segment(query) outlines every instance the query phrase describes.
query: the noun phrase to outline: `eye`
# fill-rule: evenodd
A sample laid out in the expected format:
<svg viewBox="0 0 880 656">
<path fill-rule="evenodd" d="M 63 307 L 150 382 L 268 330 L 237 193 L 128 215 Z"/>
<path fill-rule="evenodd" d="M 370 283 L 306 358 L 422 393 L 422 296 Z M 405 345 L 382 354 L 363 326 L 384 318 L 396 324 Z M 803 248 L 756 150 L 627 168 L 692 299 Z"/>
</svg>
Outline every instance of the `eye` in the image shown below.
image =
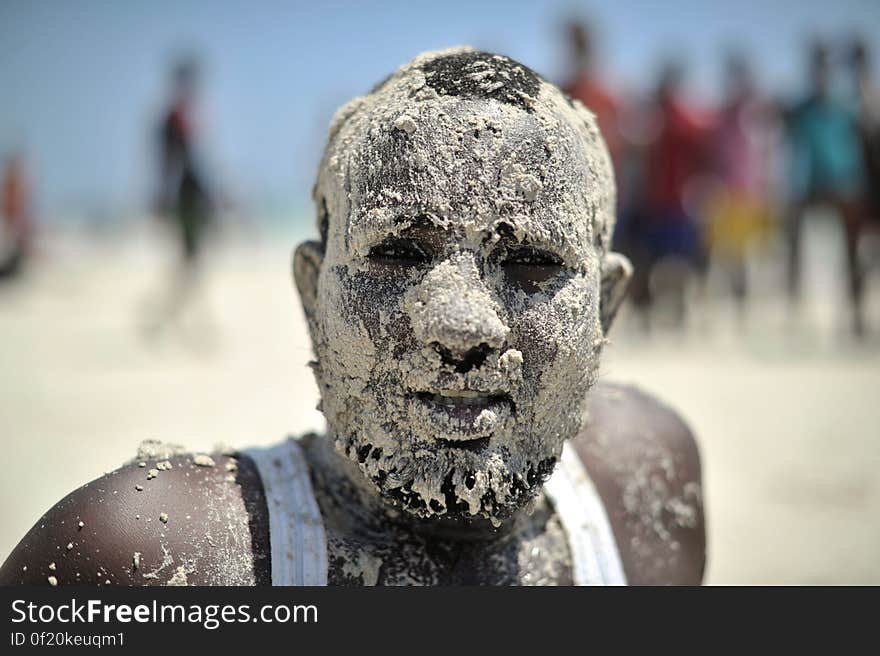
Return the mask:
<svg viewBox="0 0 880 656">
<path fill-rule="evenodd" d="M 501 263 L 507 276 L 515 282 L 521 285 L 528 291 L 537 291 L 537 285 L 554 277 L 563 269 L 563 259 L 555 254 L 544 250 L 526 246 L 509 249 Z"/>
<path fill-rule="evenodd" d="M 406 266 L 415 266 L 426 262 L 430 259 L 426 250 L 412 240 L 400 238 L 390 238 L 371 248 L 368 254 L 368 259 L 379 264 Z"/>
<path fill-rule="evenodd" d="M 502 265 L 506 266 L 513 265 L 517 266 L 554 267 L 561 267 L 563 263 L 560 257 L 547 251 L 530 247 L 519 247 L 508 251 Z"/>
</svg>

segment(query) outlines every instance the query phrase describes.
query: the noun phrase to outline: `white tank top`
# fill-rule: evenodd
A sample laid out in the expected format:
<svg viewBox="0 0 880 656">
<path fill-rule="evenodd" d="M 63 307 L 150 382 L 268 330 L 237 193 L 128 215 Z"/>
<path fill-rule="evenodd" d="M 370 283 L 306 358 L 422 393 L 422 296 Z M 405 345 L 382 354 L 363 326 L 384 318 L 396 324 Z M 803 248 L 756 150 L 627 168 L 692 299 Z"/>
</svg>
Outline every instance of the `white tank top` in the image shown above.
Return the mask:
<svg viewBox="0 0 880 656">
<path fill-rule="evenodd" d="M 249 449 L 242 452 L 254 461 L 262 480 L 269 518 L 272 584 L 279 586 L 327 586 L 327 545 L 323 522 L 311 484 L 307 462 L 296 439 L 288 439 L 271 447 Z M 544 486 L 545 493 L 555 508 L 567 536 L 571 554 L 574 585 L 625 585 L 626 581 L 615 540 L 600 497 L 574 449 L 566 443 L 559 464 Z"/>
<path fill-rule="evenodd" d="M 272 586 L 327 586 L 327 548 L 323 522 L 311 484 L 307 462 L 297 441 L 290 438 L 271 447 L 250 449 L 242 452 L 254 461 L 262 480 L 269 516 Z"/>
</svg>

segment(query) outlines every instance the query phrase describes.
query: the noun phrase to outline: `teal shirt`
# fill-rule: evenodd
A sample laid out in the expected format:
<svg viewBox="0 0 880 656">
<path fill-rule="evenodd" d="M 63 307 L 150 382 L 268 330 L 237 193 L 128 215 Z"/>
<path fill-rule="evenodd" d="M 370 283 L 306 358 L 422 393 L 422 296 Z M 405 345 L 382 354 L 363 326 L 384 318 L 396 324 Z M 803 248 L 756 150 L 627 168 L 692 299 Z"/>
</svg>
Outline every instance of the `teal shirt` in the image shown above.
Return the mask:
<svg viewBox="0 0 880 656">
<path fill-rule="evenodd" d="M 792 151 L 792 176 L 793 190 L 796 196 L 805 196 L 829 194 L 851 196 L 858 193 L 862 180 L 862 165 L 855 116 L 843 106 L 829 99 L 813 97 L 794 109 L 790 126 L 790 135 Z"/>
</svg>

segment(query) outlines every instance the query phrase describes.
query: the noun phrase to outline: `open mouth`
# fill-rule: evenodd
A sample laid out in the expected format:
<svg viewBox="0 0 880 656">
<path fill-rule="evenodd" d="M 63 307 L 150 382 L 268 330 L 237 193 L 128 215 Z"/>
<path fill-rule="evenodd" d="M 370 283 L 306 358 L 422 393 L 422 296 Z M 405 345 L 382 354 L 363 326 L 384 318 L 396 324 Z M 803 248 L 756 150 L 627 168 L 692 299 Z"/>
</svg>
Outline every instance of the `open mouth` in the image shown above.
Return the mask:
<svg viewBox="0 0 880 656">
<path fill-rule="evenodd" d="M 455 390 L 453 391 L 443 391 L 439 393 L 420 392 L 416 395 L 419 399 L 450 407 L 477 407 L 484 408 L 494 404 L 509 401 L 509 396 L 501 394 L 493 395 L 467 390 Z"/>
<path fill-rule="evenodd" d="M 450 446 L 477 448 L 486 444 L 490 435 L 502 424 L 512 417 L 515 411 L 515 406 L 510 396 L 506 394 L 489 393 L 466 390 L 442 390 L 435 392 L 417 392 L 410 397 L 416 412 L 429 422 L 435 431 L 438 442 Z"/>
<path fill-rule="evenodd" d="M 481 452 L 488 446 L 490 438 L 488 437 L 477 437 L 479 438 L 450 440 L 440 438 L 436 439 L 437 443 L 446 448 L 459 449 L 474 452 Z"/>
</svg>

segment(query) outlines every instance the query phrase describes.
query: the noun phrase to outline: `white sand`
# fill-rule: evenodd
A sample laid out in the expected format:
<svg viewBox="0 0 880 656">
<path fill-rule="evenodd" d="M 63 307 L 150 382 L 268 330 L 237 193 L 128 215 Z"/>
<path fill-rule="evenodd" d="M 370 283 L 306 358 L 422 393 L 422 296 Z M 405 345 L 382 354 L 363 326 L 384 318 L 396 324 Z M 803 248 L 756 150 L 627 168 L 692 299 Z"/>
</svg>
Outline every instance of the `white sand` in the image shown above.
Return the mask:
<svg viewBox="0 0 880 656">
<path fill-rule="evenodd" d="M 219 441 L 239 446 L 270 443 L 289 433 L 322 428 L 322 416 L 314 410 L 317 394 L 307 363 L 311 350 L 289 274 L 290 237 L 232 248 L 213 245 L 202 308 L 185 316 L 185 326 L 151 343 L 137 329 L 146 303 L 167 282 L 169 254 L 160 251 L 154 238 L 144 234 L 136 241 L 88 248 L 71 241 L 54 242 L 25 285 L 0 289 L 0 426 L 5 456 L 0 486 L 0 561 L 46 509 L 80 484 L 134 456 L 138 442 L 149 437 L 181 442 L 195 450 L 206 450 Z M 806 306 L 802 323 L 790 324 L 772 297 L 759 297 L 744 335 L 733 330 L 721 304 L 701 305 L 687 338 L 667 334 L 646 341 L 635 333 L 626 315 L 606 355 L 603 377 L 640 384 L 681 410 L 699 437 L 703 453 L 710 545 L 709 583 L 880 583 L 880 427 L 880 347 L 852 345 L 832 319 L 833 306 L 816 301 Z M 830 283 L 808 277 L 808 288 L 817 293 L 831 289 Z M 213 338 L 204 339 L 205 309 L 213 315 Z M 879 283 L 875 278 L 872 300 L 875 310 Z"/>
</svg>

